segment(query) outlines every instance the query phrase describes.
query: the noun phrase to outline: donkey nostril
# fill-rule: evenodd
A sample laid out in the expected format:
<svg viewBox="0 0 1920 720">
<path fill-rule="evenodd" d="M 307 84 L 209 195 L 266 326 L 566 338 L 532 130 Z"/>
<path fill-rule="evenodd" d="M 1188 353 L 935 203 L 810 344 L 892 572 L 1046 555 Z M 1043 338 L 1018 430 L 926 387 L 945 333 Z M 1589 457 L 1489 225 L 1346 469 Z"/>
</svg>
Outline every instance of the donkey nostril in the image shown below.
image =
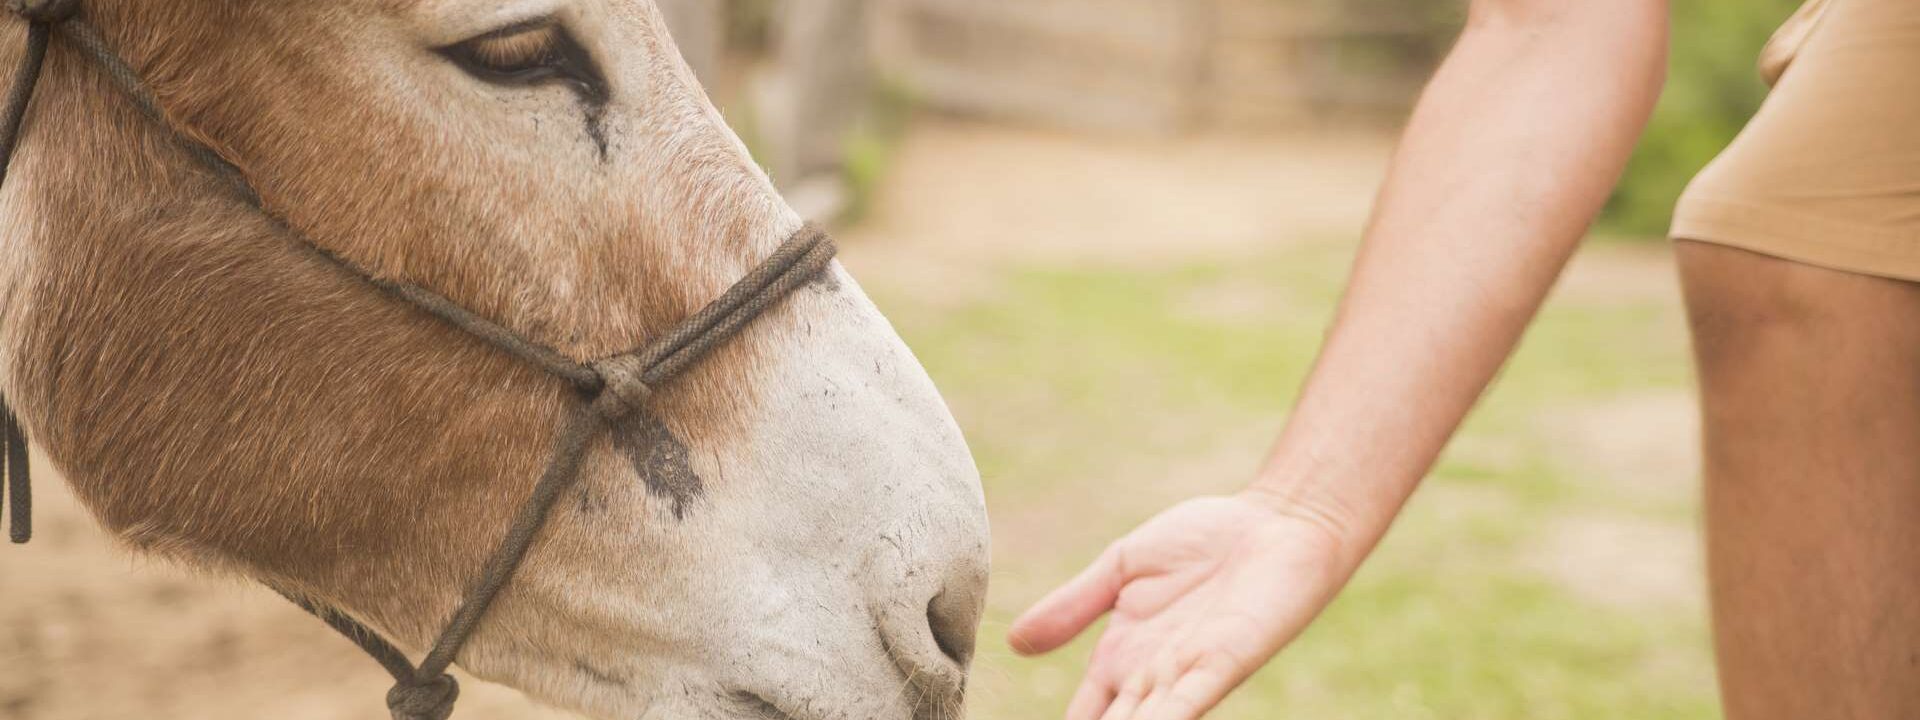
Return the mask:
<svg viewBox="0 0 1920 720">
<path fill-rule="evenodd" d="M 975 648 L 976 636 L 975 620 L 977 613 L 972 603 L 944 592 L 936 596 L 928 603 L 927 616 L 934 641 L 944 655 L 965 669 L 969 664 Z"/>
</svg>

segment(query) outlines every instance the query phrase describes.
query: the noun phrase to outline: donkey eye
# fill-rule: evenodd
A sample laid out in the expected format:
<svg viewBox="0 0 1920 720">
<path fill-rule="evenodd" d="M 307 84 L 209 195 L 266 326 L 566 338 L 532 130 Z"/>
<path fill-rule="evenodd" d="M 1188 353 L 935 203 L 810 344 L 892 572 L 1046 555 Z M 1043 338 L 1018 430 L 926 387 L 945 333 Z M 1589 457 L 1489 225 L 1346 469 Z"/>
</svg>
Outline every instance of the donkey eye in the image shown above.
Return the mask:
<svg viewBox="0 0 1920 720">
<path fill-rule="evenodd" d="M 531 26 L 518 26 L 492 32 L 443 48 L 439 52 L 476 78 L 494 83 L 525 84 L 575 75 L 579 48 L 559 25 L 541 24 Z"/>
</svg>

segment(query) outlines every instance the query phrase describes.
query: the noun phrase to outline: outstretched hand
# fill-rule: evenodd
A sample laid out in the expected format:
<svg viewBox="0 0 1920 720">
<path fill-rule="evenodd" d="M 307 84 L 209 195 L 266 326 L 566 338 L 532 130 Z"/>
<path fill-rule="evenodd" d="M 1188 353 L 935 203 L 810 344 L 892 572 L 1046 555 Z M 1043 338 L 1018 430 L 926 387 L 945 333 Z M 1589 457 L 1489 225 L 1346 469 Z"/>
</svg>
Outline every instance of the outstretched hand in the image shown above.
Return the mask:
<svg viewBox="0 0 1920 720">
<path fill-rule="evenodd" d="M 1093 653 L 1087 673 L 1068 710 L 1067 720 L 1189 720 L 1203 716 L 1312 622 L 1351 572 L 1340 559 L 1340 541 L 1325 523 L 1287 515 L 1247 496 L 1192 500 L 1168 510 L 1109 547 L 1086 571 L 1036 604 L 1015 622 L 1008 641 L 1021 654 L 1041 654 L 1061 647 L 1109 611 L 1113 616 Z"/>
</svg>

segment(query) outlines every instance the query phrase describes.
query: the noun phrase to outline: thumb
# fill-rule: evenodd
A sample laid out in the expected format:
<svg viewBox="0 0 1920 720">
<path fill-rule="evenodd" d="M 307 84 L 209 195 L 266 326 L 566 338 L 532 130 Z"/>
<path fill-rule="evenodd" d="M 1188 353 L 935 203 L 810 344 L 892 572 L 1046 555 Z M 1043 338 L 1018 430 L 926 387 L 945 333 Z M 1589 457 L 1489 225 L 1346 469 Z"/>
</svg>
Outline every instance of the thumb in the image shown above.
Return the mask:
<svg viewBox="0 0 1920 720">
<path fill-rule="evenodd" d="M 1095 621 L 1112 609 L 1125 582 L 1116 545 L 1103 553 L 1093 564 L 1067 583 L 1049 594 L 1021 615 L 1014 623 L 1008 637 L 1008 642 L 1016 652 L 1025 655 L 1035 655 L 1049 652 L 1069 642 Z"/>
</svg>

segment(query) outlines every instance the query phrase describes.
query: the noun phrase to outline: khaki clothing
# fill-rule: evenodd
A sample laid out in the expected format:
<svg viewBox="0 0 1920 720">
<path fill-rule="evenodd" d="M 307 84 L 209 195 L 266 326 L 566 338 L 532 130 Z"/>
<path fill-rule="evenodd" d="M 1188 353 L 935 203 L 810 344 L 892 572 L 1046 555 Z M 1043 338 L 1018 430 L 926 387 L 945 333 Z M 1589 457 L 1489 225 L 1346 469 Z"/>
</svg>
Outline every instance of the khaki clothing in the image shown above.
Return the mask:
<svg viewBox="0 0 1920 720">
<path fill-rule="evenodd" d="M 1676 207 L 1673 237 L 1731 246 L 1823 267 L 1920 282 L 1920 0 L 1813 0 L 1779 32 L 1762 56 L 1762 70 L 1778 82 L 1760 110 L 1734 142 L 1694 180 Z"/>
</svg>

